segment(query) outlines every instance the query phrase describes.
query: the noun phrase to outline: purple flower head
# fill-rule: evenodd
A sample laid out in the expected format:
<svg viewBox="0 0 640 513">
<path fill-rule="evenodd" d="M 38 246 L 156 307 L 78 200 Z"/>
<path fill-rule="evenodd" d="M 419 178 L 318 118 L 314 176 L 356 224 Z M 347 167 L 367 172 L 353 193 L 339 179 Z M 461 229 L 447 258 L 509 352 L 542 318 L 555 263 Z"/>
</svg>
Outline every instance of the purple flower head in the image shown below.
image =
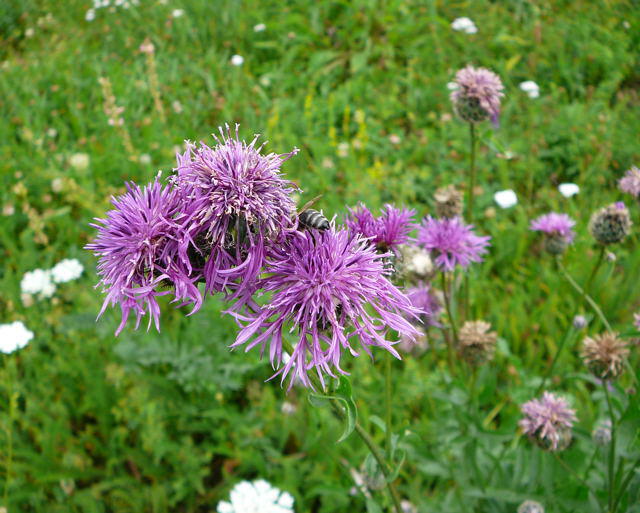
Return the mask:
<svg viewBox="0 0 640 513">
<path fill-rule="evenodd" d="M 409 234 L 416 227 L 413 222 L 414 210 L 410 209 L 399 209 L 387 203 L 381 210 L 381 215 L 376 218 L 364 204 L 360 203 L 357 207 L 349 210 L 345 223 L 351 232 L 369 238 L 379 251 L 384 252 L 390 251 L 397 252 L 400 245 L 405 244 L 411 240 Z"/>
<path fill-rule="evenodd" d="M 524 415 L 519 424 L 525 434 L 545 448 L 553 451 L 565 449 L 569 444 L 571 439 L 571 430 L 573 423 L 576 419 L 575 410 L 571 409 L 565 399 L 545 391 L 541 399 L 533 399 L 522 405 L 521 409 Z"/>
<path fill-rule="evenodd" d="M 474 234 L 472 225 L 466 225 L 459 217 L 438 219 L 428 216 L 419 228 L 417 242 L 436 256 L 434 262 L 443 271 L 453 271 L 456 265 L 466 268 L 473 262 L 478 262 L 482 261 L 481 255 L 485 254 L 489 245 L 490 236 L 478 236 Z"/>
<path fill-rule="evenodd" d="M 572 229 L 576 223 L 566 214 L 560 214 L 553 212 L 543 215 L 532 221 L 530 227 L 531 231 L 541 231 L 550 235 L 558 235 L 564 238 L 568 244 L 573 241 L 575 234 Z"/>
<path fill-rule="evenodd" d="M 640 169 L 635 166 L 631 166 L 630 170 L 627 170 L 624 176 L 618 182 L 619 189 L 624 192 L 630 194 L 635 197 L 640 196 Z"/>
<path fill-rule="evenodd" d="M 239 139 L 237 124 L 234 136 L 226 124 L 225 130 L 220 127 L 220 136 L 213 135 L 217 145 L 213 149 L 203 143 L 198 147 L 190 143 L 186 152 L 177 156 L 177 174 L 176 183 L 185 200 L 185 225 L 196 241 L 190 250 L 200 254 L 204 262 L 203 271 L 207 291 L 212 293 L 229 289 L 237 289 L 235 297 L 242 293 L 246 295 L 260 271 L 266 254 L 266 248 L 273 239 L 279 237 L 283 231 L 295 228 L 295 205 L 290 195 L 296 189 L 294 185 L 281 177 L 280 170 L 282 163 L 297 153 L 297 148 L 286 154 L 261 154 L 264 144 L 256 147 L 257 134 L 249 144 Z"/>
<path fill-rule="evenodd" d="M 99 257 L 98 272 L 106 297 L 98 317 L 104 312 L 108 304 L 119 303 L 122 311 L 122 320 L 115 334 L 120 334 L 132 310 L 136 315 L 136 329 L 145 314 L 149 313 L 149 327 L 153 320 L 158 330 L 160 310 L 156 297 L 173 293 L 180 306 L 190 303 L 194 305 L 192 313 L 198 310 L 203 302 L 196 283 L 200 276 L 193 272 L 186 251 L 182 249 L 191 239 L 181 223 L 181 202 L 179 192 L 168 186 L 162 186 L 157 179 L 153 183 L 141 188 L 133 183 L 127 184 L 127 193 L 111 200 L 115 208 L 108 212 L 106 219 L 96 219 L 100 224 L 91 224 L 99 230 L 96 239 L 85 247 Z"/>
<path fill-rule="evenodd" d="M 341 368 L 340 360 L 346 349 L 353 356 L 360 355 L 355 341 L 370 356 L 372 347 L 382 347 L 398 358 L 398 354 L 386 337 L 389 328 L 414 339 L 419 333 L 404 316 L 407 312 L 420 313 L 411 306 L 410 300 L 387 279 L 382 255 L 364 239 L 345 230 L 336 231 L 334 227 L 325 231 L 314 230 L 291 233 L 283 245 L 273 248 L 265 269 L 269 276 L 259 280 L 257 286 L 271 295 L 269 301 L 255 312 L 246 314 L 234 313 L 236 318 L 247 323 L 239 333 L 232 347 L 246 345 L 247 351 L 260 344 L 263 353 L 267 346 L 272 365 L 283 382 L 289 373 L 293 373 L 291 384 L 298 378 L 306 386 L 311 386 L 307 372 L 314 368 L 323 384 L 325 375 L 348 374 Z M 287 332 L 295 332 L 295 347 L 290 359 L 283 364 L 282 336 Z"/>
<path fill-rule="evenodd" d="M 441 326 L 437 320 L 442 307 L 440 303 L 433 293 L 429 284 L 420 284 L 419 286 L 410 288 L 406 290 L 406 294 L 414 307 L 419 310 L 418 314 L 422 323 L 426 326 Z"/>
<path fill-rule="evenodd" d="M 455 87 L 451 93 L 450 98 L 458 115 L 464 120 L 470 122 L 479 122 L 489 117 L 494 125 L 498 127 L 498 119 L 500 112 L 500 98 L 505 95 L 501 92 L 504 88 L 499 76 L 486 68 L 475 68 L 469 65 L 457 72 L 454 81 Z"/>
</svg>

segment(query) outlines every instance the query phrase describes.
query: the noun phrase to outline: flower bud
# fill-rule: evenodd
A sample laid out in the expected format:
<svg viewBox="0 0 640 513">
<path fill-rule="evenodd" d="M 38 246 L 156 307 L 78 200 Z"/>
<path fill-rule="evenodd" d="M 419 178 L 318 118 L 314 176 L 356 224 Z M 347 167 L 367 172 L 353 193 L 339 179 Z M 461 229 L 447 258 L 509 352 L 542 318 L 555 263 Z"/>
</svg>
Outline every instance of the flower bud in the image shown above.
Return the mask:
<svg viewBox="0 0 640 513">
<path fill-rule="evenodd" d="M 629 211 L 622 202 L 617 202 L 601 209 L 595 212 L 590 219 L 589 230 L 598 243 L 605 245 L 616 243 L 621 241 L 628 235 L 632 223 L 631 222 Z"/>
</svg>

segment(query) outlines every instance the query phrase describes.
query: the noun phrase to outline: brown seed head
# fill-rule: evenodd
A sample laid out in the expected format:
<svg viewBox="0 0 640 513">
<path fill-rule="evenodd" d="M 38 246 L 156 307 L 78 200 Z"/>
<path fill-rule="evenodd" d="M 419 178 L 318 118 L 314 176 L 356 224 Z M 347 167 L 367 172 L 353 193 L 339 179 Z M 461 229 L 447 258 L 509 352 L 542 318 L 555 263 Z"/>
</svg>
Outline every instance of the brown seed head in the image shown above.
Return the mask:
<svg viewBox="0 0 640 513">
<path fill-rule="evenodd" d="M 448 185 L 448 186 L 437 189 L 434 195 L 434 197 L 436 204 L 436 213 L 438 217 L 451 218 L 462 215 L 463 209 L 462 193 L 452 185 Z"/>
<path fill-rule="evenodd" d="M 475 365 L 480 364 L 492 358 L 494 353 L 497 339 L 497 333 L 490 331 L 491 325 L 487 322 L 480 320 L 475 321 L 466 321 L 460 331 L 459 337 L 461 354 L 468 362 Z"/>
<path fill-rule="evenodd" d="M 601 379 L 614 379 L 620 375 L 623 369 L 624 359 L 628 356 L 629 352 L 627 342 L 619 338 L 617 333 L 605 333 L 591 337 L 586 337 L 583 342 L 583 347 L 581 355 L 585 364 L 594 375 Z"/>
</svg>

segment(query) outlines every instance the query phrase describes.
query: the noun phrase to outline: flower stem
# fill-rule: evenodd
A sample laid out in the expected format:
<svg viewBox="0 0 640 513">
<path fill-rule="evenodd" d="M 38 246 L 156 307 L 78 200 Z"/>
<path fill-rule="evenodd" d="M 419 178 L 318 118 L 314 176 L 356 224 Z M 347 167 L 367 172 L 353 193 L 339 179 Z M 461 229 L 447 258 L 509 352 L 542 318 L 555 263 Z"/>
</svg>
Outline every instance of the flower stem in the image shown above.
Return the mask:
<svg viewBox="0 0 640 513">
<path fill-rule="evenodd" d="M 457 347 L 459 344 L 458 334 L 455 321 L 451 311 L 447 282 L 446 277 L 446 273 L 442 271 L 442 287 L 444 299 L 445 306 L 449 319 L 453 335 L 453 341 Z M 448 362 L 450 371 L 453 373 L 453 366 L 454 362 L 453 355 L 453 345 L 447 337 Z"/>
<path fill-rule="evenodd" d="M 608 467 L 608 504 L 610 513 L 614 513 L 614 490 L 615 486 L 614 479 L 615 457 L 616 436 L 615 423 L 615 418 L 613 409 L 608 388 L 608 383 L 606 379 L 602 381 L 603 388 L 611 423 L 611 440 L 609 444 Z"/>
<path fill-rule="evenodd" d="M 617 495 L 613 503 L 613 507 L 610 513 L 615 513 L 624 493 L 627 487 L 630 483 L 634 476 L 636 470 L 640 465 L 640 458 L 638 458 L 632 465 L 627 474 L 623 480 Z"/>
<path fill-rule="evenodd" d="M 595 493 L 584 479 L 575 472 L 567 463 L 562 460 L 557 452 L 552 452 L 552 453 L 556 459 L 567 472 L 577 479 L 586 490 L 591 493 L 598 503 L 600 502 Z"/>
<path fill-rule="evenodd" d="M 598 258 L 586 283 L 584 289 L 587 294 L 590 292 L 592 283 L 604 259 L 605 251 L 605 247 L 601 244 L 599 253 Z"/>
<path fill-rule="evenodd" d="M 386 417 L 385 421 L 386 425 L 386 449 L 387 455 L 390 459 L 392 456 L 392 413 L 391 409 L 392 403 L 392 387 L 391 374 L 392 362 L 391 360 L 392 356 L 389 352 L 386 356 L 385 367 L 385 389 Z"/>
<path fill-rule="evenodd" d="M 475 123 L 469 123 L 470 143 L 470 155 L 469 176 L 467 206 L 467 221 L 469 224 L 473 224 L 474 214 L 474 192 L 476 185 L 476 138 Z M 465 289 L 463 308 L 464 318 L 467 319 L 469 314 L 470 295 L 469 284 L 470 280 L 468 274 L 465 274 L 464 281 L 464 291 Z"/>
</svg>

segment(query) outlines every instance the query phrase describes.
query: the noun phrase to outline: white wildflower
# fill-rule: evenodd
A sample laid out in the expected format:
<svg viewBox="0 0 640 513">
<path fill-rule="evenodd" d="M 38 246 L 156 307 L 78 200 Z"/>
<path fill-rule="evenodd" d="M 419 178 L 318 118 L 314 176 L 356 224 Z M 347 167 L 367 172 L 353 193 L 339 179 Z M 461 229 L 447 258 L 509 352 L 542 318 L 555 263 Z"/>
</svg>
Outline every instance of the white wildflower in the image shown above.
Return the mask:
<svg viewBox="0 0 640 513">
<path fill-rule="evenodd" d="M 177 114 L 179 114 L 183 112 L 183 107 L 180 101 L 176 100 L 172 102 L 172 107 L 173 111 Z"/>
<path fill-rule="evenodd" d="M 347 142 L 342 142 L 338 144 L 337 148 L 337 152 L 338 156 L 344 158 L 348 156 L 349 152 L 349 143 Z"/>
<path fill-rule="evenodd" d="M 240 482 L 230 491 L 230 502 L 223 501 L 217 504 L 217 513 L 293 513 L 294 498 L 288 492 L 282 492 L 278 489 L 272 486 L 266 480 L 257 480 L 252 482 L 244 481 Z"/>
<path fill-rule="evenodd" d="M 580 188 L 577 184 L 573 183 L 563 183 L 558 186 L 559 192 L 565 197 L 569 198 L 579 193 Z"/>
<path fill-rule="evenodd" d="M 75 169 L 79 171 L 85 171 L 89 166 L 90 159 L 88 154 L 84 153 L 75 153 L 70 156 L 69 160 L 69 164 Z"/>
<path fill-rule="evenodd" d="M 54 294 L 56 287 L 52 279 L 51 271 L 39 269 L 36 269 L 24 274 L 20 284 L 22 293 L 37 295 L 41 298 L 49 298 Z"/>
<path fill-rule="evenodd" d="M 84 268 L 82 264 L 76 259 L 64 259 L 55 265 L 51 270 L 52 278 L 55 283 L 65 283 L 76 279 L 80 277 Z"/>
<path fill-rule="evenodd" d="M 462 31 L 468 34 L 475 34 L 478 30 L 474 22 L 470 18 L 466 17 L 462 17 L 460 18 L 456 18 L 451 24 L 452 28 L 457 31 Z"/>
<path fill-rule="evenodd" d="M 27 345 L 30 340 L 34 338 L 34 333 L 26 328 L 26 326 L 20 321 L 16 321 L 8 324 L 0 324 L 0 352 L 7 354 L 11 353 L 16 350 L 20 349 Z"/>
<path fill-rule="evenodd" d="M 254 26 L 254 31 L 257 32 L 261 32 L 265 30 L 266 30 L 266 25 L 263 23 L 259 23 Z"/>
<path fill-rule="evenodd" d="M 538 98 L 540 94 L 539 90 L 539 86 L 533 81 L 525 81 L 519 84 L 519 88 L 528 95 L 532 99 Z"/>
<path fill-rule="evenodd" d="M 174 9 L 171 14 L 172 17 L 174 18 L 178 18 L 183 16 L 185 11 L 182 9 Z"/>
<path fill-rule="evenodd" d="M 231 64 L 235 66 L 240 66 L 244 63 L 244 59 L 241 55 L 235 54 L 237 55 L 233 55 L 230 60 Z"/>
<path fill-rule="evenodd" d="M 505 209 L 510 208 L 516 205 L 518 201 L 516 193 L 513 190 L 509 189 L 507 190 L 499 191 L 494 194 L 494 200 L 501 208 Z"/>
<path fill-rule="evenodd" d="M 139 157 L 139 162 L 146 165 L 150 164 L 152 160 L 150 155 L 145 153 L 146 154 L 141 154 Z"/>
</svg>

